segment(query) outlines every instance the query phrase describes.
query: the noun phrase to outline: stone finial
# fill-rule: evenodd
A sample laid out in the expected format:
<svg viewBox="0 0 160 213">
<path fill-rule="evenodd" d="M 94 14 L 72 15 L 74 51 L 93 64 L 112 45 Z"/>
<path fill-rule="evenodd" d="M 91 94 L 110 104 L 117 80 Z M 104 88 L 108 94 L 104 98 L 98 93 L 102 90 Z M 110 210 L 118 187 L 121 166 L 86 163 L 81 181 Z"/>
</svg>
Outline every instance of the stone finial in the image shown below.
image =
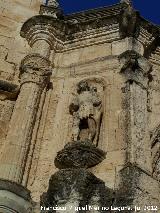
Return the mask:
<svg viewBox="0 0 160 213">
<path fill-rule="evenodd" d="M 132 0 L 120 0 L 120 3 L 125 3 L 129 5 L 132 5 Z"/>
<path fill-rule="evenodd" d="M 59 7 L 59 4 L 57 0 L 45 0 L 46 7 L 47 6 L 49 6 L 57 8 Z"/>
<path fill-rule="evenodd" d="M 61 18 L 63 17 L 63 13 L 60 7 L 59 2 L 58 0 L 44 0 L 44 4 L 40 6 L 40 10 L 39 12 L 41 15 L 45 15 L 53 17 L 57 19 L 57 18 Z"/>
</svg>

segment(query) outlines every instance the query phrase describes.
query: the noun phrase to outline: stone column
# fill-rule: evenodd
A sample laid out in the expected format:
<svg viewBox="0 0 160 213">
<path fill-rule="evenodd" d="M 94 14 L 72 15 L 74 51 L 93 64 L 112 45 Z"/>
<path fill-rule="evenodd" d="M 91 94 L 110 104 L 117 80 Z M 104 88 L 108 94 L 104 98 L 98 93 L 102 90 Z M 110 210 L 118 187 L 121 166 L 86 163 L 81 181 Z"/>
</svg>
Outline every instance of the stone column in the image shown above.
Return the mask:
<svg viewBox="0 0 160 213">
<path fill-rule="evenodd" d="M 151 147 L 150 134 L 148 128 L 148 86 L 149 81 L 152 80 L 150 72 L 151 70 L 151 66 L 149 62 L 145 58 L 133 51 L 127 51 L 120 56 L 120 60 L 122 64 L 121 74 L 124 76 L 126 85 L 123 89 L 125 96 L 125 108 L 127 113 L 126 120 L 126 141 L 127 145 L 126 156 L 126 164 L 123 169 L 119 172 L 120 178 L 119 184 L 117 187 L 116 197 L 114 205 L 117 206 L 129 206 L 132 208 L 132 212 L 136 211 L 136 208 L 140 209 L 140 213 L 145 212 L 147 207 L 151 208 L 153 206 L 155 209 L 158 208 L 159 202 L 159 183 L 154 179 L 152 175 L 151 154 Z"/>
<path fill-rule="evenodd" d="M 10 124 L 10 128 L 7 136 L 5 146 L 3 147 L 2 154 L 0 161 L 1 162 L 0 169 L 0 176 L 1 178 L 13 181 L 17 183 L 21 183 L 23 177 L 23 173 L 25 166 L 26 161 L 32 135 L 32 132 L 41 95 L 42 92 L 47 83 L 49 72 L 47 68 L 49 69 L 49 61 L 37 54 L 32 55 L 28 55 L 22 62 L 21 70 L 21 86 L 20 93 L 16 102 L 13 114 L 11 120 Z"/>
<path fill-rule="evenodd" d="M 21 83 L 20 92 L 16 102 L 10 123 L 10 127 L 8 133 L 5 144 L 2 150 L 2 154 L 0 157 L 0 207 L 3 206 L 5 207 L 3 212 L 7 213 L 11 211 L 10 209 L 15 209 L 15 212 L 22 213 L 28 213 L 32 211 L 31 204 L 30 194 L 28 190 L 24 187 L 22 185 L 23 176 L 26 164 L 32 138 L 32 134 L 41 97 L 42 92 L 47 85 L 48 84 L 51 71 L 49 58 L 51 49 L 53 49 L 55 39 L 53 39 L 53 35 L 54 29 L 51 29 L 51 24 L 48 31 L 48 26 L 43 19 L 43 16 L 37 16 L 36 19 L 34 17 L 27 21 L 23 26 L 21 31 L 21 35 L 27 39 L 29 43 L 32 48 L 30 53 L 22 60 L 20 68 L 20 77 Z"/>
<path fill-rule="evenodd" d="M 151 67 L 150 63 L 147 60 L 137 53 L 133 51 L 127 51 L 120 56 L 120 61 L 122 62 L 122 66 L 121 73 L 124 77 L 125 83 L 124 91 L 125 97 L 126 115 L 127 113 L 126 122 L 127 131 L 126 134 L 126 141 L 128 149 L 127 150 L 127 154 L 126 159 L 128 163 L 134 164 L 145 170 L 147 172 L 151 172 L 151 154 L 150 137 L 148 129 L 148 107 L 147 109 L 148 101 L 148 94 L 147 90 L 149 79 Z"/>
</svg>

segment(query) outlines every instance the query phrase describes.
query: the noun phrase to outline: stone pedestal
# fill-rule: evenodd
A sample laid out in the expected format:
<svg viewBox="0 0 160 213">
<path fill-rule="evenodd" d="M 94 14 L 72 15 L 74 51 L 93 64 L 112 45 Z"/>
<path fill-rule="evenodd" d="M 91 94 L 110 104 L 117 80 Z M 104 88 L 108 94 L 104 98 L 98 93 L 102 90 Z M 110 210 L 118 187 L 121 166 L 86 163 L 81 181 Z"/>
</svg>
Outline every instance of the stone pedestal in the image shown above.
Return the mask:
<svg viewBox="0 0 160 213">
<path fill-rule="evenodd" d="M 106 188 L 104 182 L 99 179 L 91 173 L 84 169 L 73 169 L 63 169 L 54 174 L 50 179 L 48 191 L 41 196 L 41 210 L 43 206 L 43 213 L 48 211 L 50 212 L 54 212 L 52 206 L 53 208 L 65 208 L 65 212 L 87 212 L 87 210 L 96 210 L 96 206 L 99 210 L 104 206 L 109 206 L 112 204 L 113 192 L 108 188 Z M 61 211 L 54 211 L 59 212 Z"/>
<path fill-rule="evenodd" d="M 67 144 L 64 149 L 58 152 L 57 156 L 55 160 L 55 165 L 61 170 L 51 176 L 49 183 L 48 191 L 41 196 L 41 208 L 42 212 L 59 212 L 64 208 L 66 213 L 77 212 L 85 212 L 89 211 L 94 212 L 100 212 L 103 206 L 110 206 L 112 203 L 113 195 L 113 191 L 105 186 L 105 183 L 99 179 L 94 175 L 91 172 L 87 171 L 87 168 L 94 166 L 100 163 L 105 157 L 105 153 L 94 145 L 88 140 L 84 141 L 78 141 Z"/>
</svg>

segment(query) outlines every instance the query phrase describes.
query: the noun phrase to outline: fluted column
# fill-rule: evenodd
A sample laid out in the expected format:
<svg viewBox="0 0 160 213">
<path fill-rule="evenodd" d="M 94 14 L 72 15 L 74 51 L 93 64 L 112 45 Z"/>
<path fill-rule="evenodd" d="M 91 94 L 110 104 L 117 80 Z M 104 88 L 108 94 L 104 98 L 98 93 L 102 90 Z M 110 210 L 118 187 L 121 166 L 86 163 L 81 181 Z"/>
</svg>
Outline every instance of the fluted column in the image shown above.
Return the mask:
<svg viewBox="0 0 160 213">
<path fill-rule="evenodd" d="M 32 134 L 41 98 L 42 93 L 49 82 L 51 71 L 50 61 L 49 59 L 51 51 L 56 45 L 56 40 L 55 31 L 56 33 L 55 24 L 57 27 L 56 19 L 48 16 L 40 15 L 33 17 L 24 23 L 21 30 L 21 36 L 27 39 L 28 42 L 31 47 L 30 53 L 21 61 L 20 70 L 20 80 L 21 84 L 20 88 L 20 92 L 16 102 L 10 123 L 8 134 L 0 157 L 0 211 L 2 205 L 2 209 L 4 213 L 13 212 L 12 209 L 19 213 L 27 213 L 32 212 L 32 208 L 30 196 L 30 192 L 26 188 L 25 183 L 23 187 L 23 177 L 31 144 Z"/>
<path fill-rule="evenodd" d="M 56 38 L 55 33 L 57 29 L 57 21 L 55 18 L 47 16 L 39 15 L 32 18 L 25 22 L 21 30 L 21 36 L 26 38 L 28 42 L 31 47 L 30 53 L 22 60 L 20 68 L 20 73 L 21 87 L 19 95 L 15 105 L 14 111 L 11 119 L 9 131 L 6 140 L 4 148 L 3 146 L 2 154 L 0 158 L 0 179 L 4 179 L 15 182 L 21 185 L 22 181 L 24 172 L 27 159 L 27 156 L 29 152 L 32 133 L 41 96 L 41 95 L 49 80 L 49 77 L 51 73 L 50 63 L 49 59 L 51 50 L 54 50 L 56 43 Z M 56 24 L 56 30 L 54 29 Z"/>
<path fill-rule="evenodd" d="M 50 72 L 49 71 L 49 62 L 47 59 L 43 58 L 39 55 L 33 54 L 35 55 L 30 55 L 25 58 L 22 62 L 21 71 L 21 88 L 20 93 L 17 100 L 11 120 L 10 124 L 10 128 L 7 136 L 5 145 L 2 151 L 3 153 L 1 157 L 0 174 L 1 178 L 13 181 L 17 183 L 21 183 L 23 177 L 23 173 L 25 166 L 26 161 L 32 135 L 32 132 L 41 95 L 42 92 L 47 83 Z"/>
</svg>

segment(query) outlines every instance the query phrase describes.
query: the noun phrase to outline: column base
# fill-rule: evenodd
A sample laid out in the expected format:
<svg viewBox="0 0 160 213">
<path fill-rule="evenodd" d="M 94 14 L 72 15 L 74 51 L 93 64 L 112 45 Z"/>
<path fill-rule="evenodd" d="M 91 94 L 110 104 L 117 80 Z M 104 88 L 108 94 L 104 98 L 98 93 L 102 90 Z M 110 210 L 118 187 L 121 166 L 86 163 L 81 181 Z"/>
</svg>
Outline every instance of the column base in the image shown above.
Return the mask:
<svg viewBox="0 0 160 213">
<path fill-rule="evenodd" d="M 32 202 L 30 197 L 30 193 L 27 189 L 20 185 L 10 181 L 4 180 L 0 180 L 0 212 L 7 213 L 32 213 Z"/>
</svg>

